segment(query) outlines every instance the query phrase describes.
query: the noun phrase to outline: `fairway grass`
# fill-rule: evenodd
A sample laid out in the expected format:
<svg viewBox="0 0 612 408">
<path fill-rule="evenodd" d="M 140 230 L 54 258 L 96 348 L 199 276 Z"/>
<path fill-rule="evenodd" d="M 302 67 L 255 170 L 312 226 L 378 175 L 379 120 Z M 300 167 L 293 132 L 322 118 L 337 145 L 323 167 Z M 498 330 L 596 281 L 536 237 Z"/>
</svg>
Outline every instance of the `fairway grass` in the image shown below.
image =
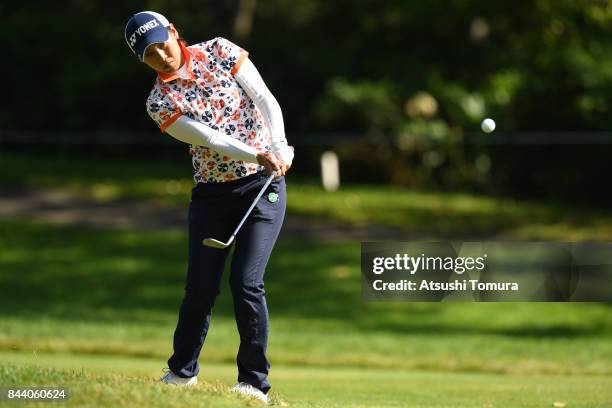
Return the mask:
<svg viewBox="0 0 612 408">
<path fill-rule="evenodd" d="M 282 240 L 276 247 L 266 273 L 266 289 L 271 321 L 270 356 L 274 363 L 317 367 L 350 366 L 468 372 L 499 373 L 612 375 L 612 324 L 609 305 L 594 303 L 395 303 L 363 302 L 360 297 L 359 246 L 353 243 L 328 244 L 305 241 Z M 184 286 L 186 237 L 181 233 L 120 231 L 78 227 L 63 227 L 13 220 L 0 222 L 0 228 L 12 234 L 0 238 L 0 288 L 0 350 L 11 350 L 133 356 L 167 359 Z M 224 363 L 233 361 L 238 344 L 227 272 L 214 310 L 211 329 L 203 353 L 209 361 Z"/>
<path fill-rule="evenodd" d="M 270 394 L 271 405 L 297 407 L 451 407 L 455 408 L 492 407 L 552 407 L 555 402 L 564 404 L 568 407 L 606 407 L 612 399 L 610 377 L 587 376 L 451 373 L 428 372 L 415 370 L 367 369 L 351 367 L 320 368 L 278 365 L 273 367 L 270 378 L 273 388 Z M 236 365 L 203 362 L 198 385 L 191 389 L 171 387 L 159 383 L 160 361 L 148 359 L 113 356 L 85 356 L 69 354 L 54 354 L 1 352 L 0 377 L 4 386 L 28 386 L 67 387 L 70 393 L 68 406 L 137 407 L 183 407 L 187 404 L 194 406 L 218 407 L 260 406 L 259 402 L 236 396 L 228 391 L 235 382 Z"/>
</svg>

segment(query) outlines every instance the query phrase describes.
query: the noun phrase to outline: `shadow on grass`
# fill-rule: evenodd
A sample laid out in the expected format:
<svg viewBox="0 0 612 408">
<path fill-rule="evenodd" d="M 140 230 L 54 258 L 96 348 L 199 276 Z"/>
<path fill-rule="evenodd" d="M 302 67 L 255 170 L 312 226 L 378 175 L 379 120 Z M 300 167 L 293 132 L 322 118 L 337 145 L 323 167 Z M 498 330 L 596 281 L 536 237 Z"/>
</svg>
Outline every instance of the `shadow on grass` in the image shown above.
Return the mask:
<svg viewBox="0 0 612 408">
<path fill-rule="evenodd" d="M 567 240 L 570 232 L 573 239 L 605 240 L 609 233 L 602 228 L 610 220 L 609 212 L 600 209 L 572 207 L 556 202 L 540 202 L 518 201 L 508 198 L 491 197 L 448 192 L 442 193 L 409 190 L 387 186 L 345 186 L 333 194 L 327 194 L 318 186 L 310 184 L 294 185 L 290 192 L 292 214 L 314 217 L 325 217 L 331 220 L 344 220 L 360 227 L 369 223 L 403 229 L 418 234 L 434 234 L 438 236 L 489 237 L 504 234 L 525 238 L 542 237 L 555 240 Z"/>
<path fill-rule="evenodd" d="M 319 184 L 292 175 L 288 188 L 290 214 L 323 218 L 360 226 L 375 225 L 404 230 L 414 234 L 434 234 L 438 236 L 487 237 L 502 235 L 524 239 L 571 240 L 586 240 L 609 241 L 612 223 L 608 208 L 572 207 L 556 202 L 533 202 L 457 193 L 416 191 L 397 187 L 374 185 L 345 185 L 332 195 L 325 192 Z M 193 184 L 191 178 L 192 171 L 189 161 L 151 160 L 105 159 L 99 157 L 81 158 L 18 153 L 0 155 L 5 172 L 0 173 L 0 183 L 4 187 L 49 188 L 66 190 L 105 201 L 132 199 L 184 207 Z"/>
<path fill-rule="evenodd" d="M 14 220 L 1 222 L 0 249 L 0 311 L 1 315 L 24 318 L 46 316 L 55 318 L 91 321 L 167 321 L 175 318 L 183 293 L 187 253 L 186 237 L 182 233 L 117 231 L 46 225 Z M 270 312 L 274 317 L 335 321 L 363 331 L 385 331 L 410 334 L 456 334 L 484 333 L 525 337 L 573 337 L 610 332 L 612 324 L 607 319 L 610 305 L 601 305 L 595 310 L 587 305 L 506 304 L 370 303 L 362 302 L 360 296 L 359 243 L 322 244 L 317 242 L 281 241 L 277 245 L 268 268 L 266 282 Z M 233 316 L 233 309 L 227 283 L 229 276 L 226 270 L 222 292 L 215 308 L 215 315 Z M 581 310 L 591 313 L 582 315 Z"/>
</svg>

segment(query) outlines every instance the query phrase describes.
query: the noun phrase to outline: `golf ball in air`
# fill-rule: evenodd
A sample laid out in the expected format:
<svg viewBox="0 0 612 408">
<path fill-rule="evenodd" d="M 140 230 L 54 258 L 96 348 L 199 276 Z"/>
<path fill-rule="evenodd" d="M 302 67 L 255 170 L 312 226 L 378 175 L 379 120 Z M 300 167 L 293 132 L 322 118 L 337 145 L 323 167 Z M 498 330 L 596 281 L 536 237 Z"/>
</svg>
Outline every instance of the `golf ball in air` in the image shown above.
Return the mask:
<svg viewBox="0 0 612 408">
<path fill-rule="evenodd" d="M 482 121 L 481 126 L 482 131 L 486 133 L 490 133 L 494 131 L 496 126 L 495 121 L 489 118 L 487 118 Z"/>
</svg>

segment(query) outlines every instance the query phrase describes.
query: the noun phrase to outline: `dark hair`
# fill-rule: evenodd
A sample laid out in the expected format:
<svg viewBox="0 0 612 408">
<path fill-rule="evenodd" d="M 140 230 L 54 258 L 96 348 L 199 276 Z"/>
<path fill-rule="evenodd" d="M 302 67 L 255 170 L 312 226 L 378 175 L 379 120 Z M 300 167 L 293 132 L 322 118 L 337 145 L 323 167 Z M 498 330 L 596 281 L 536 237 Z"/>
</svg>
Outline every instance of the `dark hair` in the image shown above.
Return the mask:
<svg viewBox="0 0 612 408">
<path fill-rule="evenodd" d="M 182 43 L 186 48 L 189 45 L 187 41 L 179 35 L 178 40 L 177 38 L 177 42 Z"/>
</svg>

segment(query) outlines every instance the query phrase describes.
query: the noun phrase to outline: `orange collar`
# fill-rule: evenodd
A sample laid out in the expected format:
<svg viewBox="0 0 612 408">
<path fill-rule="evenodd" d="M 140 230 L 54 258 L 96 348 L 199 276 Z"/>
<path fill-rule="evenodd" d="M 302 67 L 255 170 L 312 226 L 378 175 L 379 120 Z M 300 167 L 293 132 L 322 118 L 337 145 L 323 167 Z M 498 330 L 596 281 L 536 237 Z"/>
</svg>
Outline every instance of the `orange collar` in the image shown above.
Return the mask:
<svg viewBox="0 0 612 408">
<path fill-rule="evenodd" d="M 187 71 L 193 80 L 194 76 L 191 67 L 191 55 L 189 51 L 182 42 L 179 42 L 179 47 L 180 45 L 181 52 L 184 57 L 184 63 L 187 64 Z M 158 75 L 163 82 L 168 82 L 177 78 L 178 78 L 178 74 L 174 73 L 165 73 L 157 71 Z"/>
</svg>

